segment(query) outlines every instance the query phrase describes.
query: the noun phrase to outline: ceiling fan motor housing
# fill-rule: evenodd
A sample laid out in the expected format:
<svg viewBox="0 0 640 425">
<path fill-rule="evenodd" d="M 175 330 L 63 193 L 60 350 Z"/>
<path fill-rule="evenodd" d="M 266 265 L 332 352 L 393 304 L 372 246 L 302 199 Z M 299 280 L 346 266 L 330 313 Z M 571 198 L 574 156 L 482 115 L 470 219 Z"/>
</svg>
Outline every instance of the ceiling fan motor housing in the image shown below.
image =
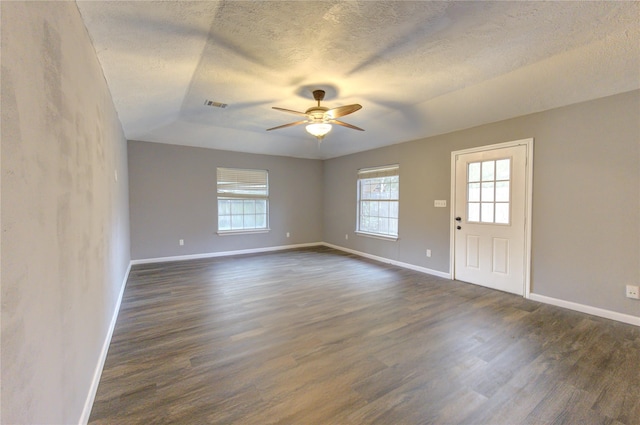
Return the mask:
<svg viewBox="0 0 640 425">
<path fill-rule="evenodd" d="M 311 118 L 309 122 L 325 122 L 326 120 L 325 112 L 329 110 L 329 108 L 325 107 L 318 106 L 316 107 L 312 107 L 308 109 L 307 109 L 305 113 Z"/>
<path fill-rule="evenodd" d="M 305 113 L 309 116 L 309 123 L 317 123 L 329 121 L 328 120 L 325 115 L 325 112 L 329 110 L 329 108 L 323 107 L 320 106 L 320 102 L 324 99 L 325 91 L 320 89 L 312 91 L 314 99 L 318 102 L 318 105 L 307 109 Z"/>
</svg>

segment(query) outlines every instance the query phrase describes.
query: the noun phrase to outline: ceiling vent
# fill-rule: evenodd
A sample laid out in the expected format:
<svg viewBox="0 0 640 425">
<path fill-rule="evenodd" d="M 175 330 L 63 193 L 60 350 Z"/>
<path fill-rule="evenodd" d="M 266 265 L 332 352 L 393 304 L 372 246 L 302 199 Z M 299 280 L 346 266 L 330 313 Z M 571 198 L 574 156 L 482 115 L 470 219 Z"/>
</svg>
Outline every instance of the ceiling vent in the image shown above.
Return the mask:
<svg viewBox="0 0 640 425">
<path fill-rule="evenodd" d="M 229 104 L 213 101 L 209 100 L 205 100 L 204 105 L 207 106 L 221 108 L 225 109 L 228 105 Z"/>
</svg>

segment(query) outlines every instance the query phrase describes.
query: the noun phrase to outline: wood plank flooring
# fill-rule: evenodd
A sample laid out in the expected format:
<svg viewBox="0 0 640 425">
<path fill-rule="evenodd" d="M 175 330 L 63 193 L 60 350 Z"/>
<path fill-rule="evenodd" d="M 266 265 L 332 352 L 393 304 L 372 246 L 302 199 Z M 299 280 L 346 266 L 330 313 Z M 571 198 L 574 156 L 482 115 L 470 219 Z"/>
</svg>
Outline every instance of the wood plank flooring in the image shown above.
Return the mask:
<svg viewBox="0 0 640 425">
<path fill-rule="evenodd" d="M 323 247 L 263 254 L 137 266 L 132 269 L 90 419 L 90 424 L 610 424 L 640 424 L 640 328 L 550 306 L 500 292 L 370 261 Z"/>
</svg>

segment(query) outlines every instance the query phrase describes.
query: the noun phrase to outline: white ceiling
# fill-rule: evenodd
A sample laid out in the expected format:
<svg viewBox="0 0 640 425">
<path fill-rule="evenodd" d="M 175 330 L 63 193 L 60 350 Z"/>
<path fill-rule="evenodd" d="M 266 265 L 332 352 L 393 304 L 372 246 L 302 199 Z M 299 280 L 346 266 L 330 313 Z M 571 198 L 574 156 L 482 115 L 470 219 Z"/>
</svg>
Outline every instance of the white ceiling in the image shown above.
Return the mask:
<svg viewBox="0 0 640 425">
<path fill-rule="evenodd" d="M 452 131 L 640 88 L 640 2 L 523 2 L 359 1 L 76 1 L 92 40 L 128 139 L 307 158 L 329 158 Z M 272 105 L 302 112 L 315 104 L 310 91 L 317 87 L 328 92 L 322 106 L 333 107 L 359 102 L 364 108 L 340 120 L 366 129 L 362 132 L 336 126 L 320 145 L 301 125 L 268 132 L 264 131 L 301 118 L 271 109 Z M 205 99 L 229 104 L 225 109 L 204 106 Z"/>
</svg>

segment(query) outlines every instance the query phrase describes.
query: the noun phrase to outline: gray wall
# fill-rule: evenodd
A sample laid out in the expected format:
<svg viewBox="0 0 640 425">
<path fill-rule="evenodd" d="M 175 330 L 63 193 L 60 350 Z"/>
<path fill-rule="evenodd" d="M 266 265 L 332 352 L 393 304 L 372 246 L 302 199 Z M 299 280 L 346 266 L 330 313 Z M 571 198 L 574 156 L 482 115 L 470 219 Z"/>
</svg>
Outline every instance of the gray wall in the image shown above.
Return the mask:
<svg viewBox="0 0 640 425">
<path fill-rule="evenodd" d="M 129 262 L 129 237 L 126 144 L 104 77 L 75 2 L 1 2 L 2 52 L 1 96 L 2 110 L 1 133 L 2 252 L 1 263 L 1 422 L 8 424 L 71 424 L 79 421 Z"/>
<path fill-rule="evenodd" d="M 323 166 L 321 161 L 252 154 L 134 141 L 128 141 L 130 180 L 131 251 L 133 260 L 271 247 L 322 241 L 322 181 Z M 216 234 L 217 227 L 216 167 L 268 169 L 269 173 L 270 193 L 269 200 L 271 232 L 267 233 L 220 236 Z M 184 240 L 184 246 L 178 245 L 179 238 Z M 290 238 L 286 238 L 286 232 L 290 232 Z"/>
<path fill-rule="evenodd" d="M 538 294 L 640 317 L 640 303 L 624 297 L 625 284 L 640 285 L 640 90 L 626 93 L 453 133 L 328 160 L 324 163 L 324 242 L 443 272 L 449 272 L 449 208 L 433 208 L 434 199 L 446 199 L 450 207 L 450 157 L 452 151 L 479 146 L 534 137 L 534 175 L 532 247 L 532 292 Z M 356 223 L 356 169 L 391 163 L 400 163 L 400 208 L 399 241 L 393 242 L 358 236 L 353 233 Z M 427 248 L 433 250 L 431 259 L 424 256 Z"/>
<path fill-rule="evenodd" d="M 441 271 L 448 272 L 449 210 L 433 208 L 433 199 L 450 199 L 450 151 L 529 137 L 535 137 L 533 244 L 533 288 L 534 293 L 639 316 L 639 302 L 624 298 L 624 284 L 640 282 L 640 96 L 637 91 L 458 132 L 322 162 L 135 142 L 129 142 L 131 175 L 128 180 L 126 143 L 106 84 L 75 3 L 1 2 L 2 29 L 1 214 L 1 422 L 6 423 L 77 423 L 80 417 L 129 261 L 129 210 L 133 228 L 131 246 L 135 259 L 268 247 L 322 241 Z M 271 233 L 222 237 L 215 234 L 215 167 L 269 168 L 271 184 Z M 355 180 L 357 168 L 398 162 L 401 166 L 400 241 L 390 242 L 355 236 Z M 424 257 L 425 248 L 433 249 L 433 258 Z M 184 248 L 177 244 L 179 238 L 186 239 Z M 127 180 L 131 186 L 130 211 Z"/>
</svg>

